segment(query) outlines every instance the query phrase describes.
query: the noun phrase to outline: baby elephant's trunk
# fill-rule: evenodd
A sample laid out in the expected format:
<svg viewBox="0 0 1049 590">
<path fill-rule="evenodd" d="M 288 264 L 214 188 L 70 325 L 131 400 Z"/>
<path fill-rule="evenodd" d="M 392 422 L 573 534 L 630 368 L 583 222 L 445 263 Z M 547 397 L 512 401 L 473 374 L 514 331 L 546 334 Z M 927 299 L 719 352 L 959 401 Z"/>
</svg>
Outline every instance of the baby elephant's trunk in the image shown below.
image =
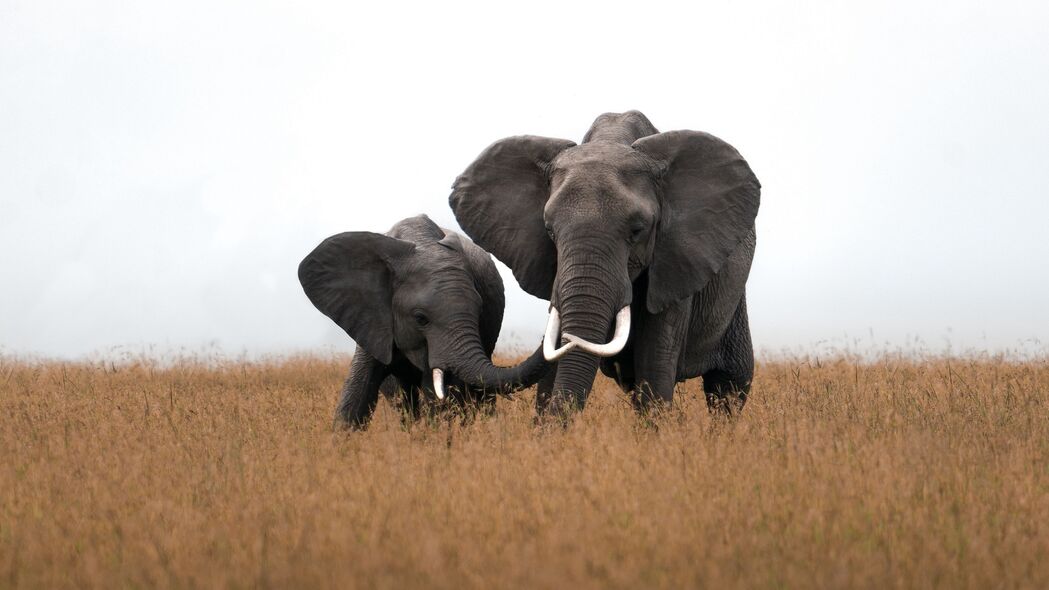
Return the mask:
<svg viewBox="0 0 1049 590">
<path fill-rule="evenodd" d="M 462 365 L 453 369 L 456 375 L 468 385 L 489 391 L 493 391 L 508 397 L 515 392 L 533 385 L 545 375 L 551 366 L 544 358 L 541 345 L 525 360 L 513 366 L 503 367 L 494 365 L 491 359 L 479 349 Z M 435 390 L 437 383 L 437 370 L 434 371 Z"/>
</svg>

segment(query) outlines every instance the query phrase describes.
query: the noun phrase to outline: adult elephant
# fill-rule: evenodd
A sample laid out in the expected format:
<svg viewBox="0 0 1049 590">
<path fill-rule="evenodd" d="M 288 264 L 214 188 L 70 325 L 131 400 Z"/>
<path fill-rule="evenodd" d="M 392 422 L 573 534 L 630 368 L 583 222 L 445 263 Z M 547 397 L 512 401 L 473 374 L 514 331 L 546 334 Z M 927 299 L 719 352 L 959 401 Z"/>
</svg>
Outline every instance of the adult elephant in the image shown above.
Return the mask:
<svg viewBox="0 0 1049 590">
<path fill-rule="evenodd" d="M 555 374 L 540 383 L 537 410 L 561 415 L 584 405 L 599 367 L 630 393 L 638 410 L 672 401 L 675 383 L 701 375 L 709 407 L 732 412 L 744 405 L 753 374 L 753 355 L 744 292 L 755 247 L 755 219 L 759 206 L 760 184 L 745 160 L 731 145 L 707 133 L 692 131 L 659 132 L 641 112 L 605 113 L 595 120 L 579 146 L 568 140 L 531 136 L 509 137 L 491 145 L 457 178 L 449 201 L 462 228 L 479 244 L 509 266 L 525 291 L 551 302 L 545 342 L 546 358 L 559 361 Z"/>
<path fill-rule="evenodd" d="M 497 393 L 507 394 L 534 384 L 550 369 L 540 350 L 514 367 L 497 367 L 490 360 L 501 328 L 504 306 L 503 283 L 489 255 L 473 243 L 436 225 L 425 214 L 398 222 L 386 235 L 367 232 L 346 232 L 329 237 L 304 258 L 298 269 L 299 280 L 309 300 L 354 339 L 358 345 L 335 415 L 335 423 L 356 430 L 367 426 L 381 390 L 388 394 L 401 389 L 410 416 L 418 418 L 422 392 L 444 399 L 446 392 L 460 403 L 490 405 Z"/>
</svg>

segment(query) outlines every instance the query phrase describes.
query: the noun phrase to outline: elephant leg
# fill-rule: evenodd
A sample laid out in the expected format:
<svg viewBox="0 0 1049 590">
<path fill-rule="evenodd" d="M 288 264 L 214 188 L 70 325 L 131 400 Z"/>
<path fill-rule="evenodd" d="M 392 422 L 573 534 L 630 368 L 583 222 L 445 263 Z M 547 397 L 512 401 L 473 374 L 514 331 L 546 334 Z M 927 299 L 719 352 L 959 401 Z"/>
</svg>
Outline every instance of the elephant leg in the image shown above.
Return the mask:
<svg viewBox="0 0 1049 590">
<path fill-rule="evenodd" d="M 416 387 L 402 376 L 398 374 L 397 370 L 391 368 L 392 372 L 382 382 L 379 389 L 382 396 L 400 413 L 403 425 L 407 427 L 419 418 L 419 397 Z"/>
<path fill-rule="evenodd" d="M 335 415 L 333 426 L 357 430 L 366 428 L 371 418 L 377 403 L 381 384 L 388 374 L 388 368 L 365 351 L 362 347 L 358 347 L 351 364 L 350 374 L 344 384 Z"/>
<path fill-rule="evenodd" d="M 388 375 L 382 382 L 379 389 L 381 394 L 391 403 L 398 403 L 398 395 L 404 390 L 398 378 L 393 375 Z"/>
<path fill-rule="evenodd" d="M 713 413 L 731 415 L 739 413 L 745 404 L 750 391 L 754 368 L 754 357 L 745 300 L 745 295 L 741 300 L 729 325 L 719 345 L 719 355 L 720 361 L 717 366 L 703 373 L 703 386 L 709 410 Z"/>
<path fill-rule="evenodd" d="M 422 414 L 422 405 L 420 388 L 418 384 L 406 379 L 398 378 L 398 388 L 401 392 L 399 403 L 402 416 L 402 421 L 406 427 L 419 420 Z"/>
<path fill-rule="evenodd" d="M 536 386 L 537 390 L 535 402 L 537 414 L 541 416 L 544 415 L 551 400 L 553 388 L 557 371 L 557 364 L 553 363 L 546 375 L 539 380 Z"/>
<path fill-rule="evenodd" d="M 739 413 L 745 404 L 750 388 L 750 381 L 744 376 L 727 372 L 719 369 L 713 369 L 703 374 L 703 386 L 709 411 L 713 414 L 718 414 L 730 416 Z"/>
<path fill-rule="evenodd" d="M 678 366 L 688 329 L 691 300 L 685 299 L 674 304 L 659 314 L 646 315 L 635 335 L 634 348 L 634 386 L 632 397 L 635 409 L 642 414 L 657 407 L 669 407 L 672 402 Z"/>
</svg>

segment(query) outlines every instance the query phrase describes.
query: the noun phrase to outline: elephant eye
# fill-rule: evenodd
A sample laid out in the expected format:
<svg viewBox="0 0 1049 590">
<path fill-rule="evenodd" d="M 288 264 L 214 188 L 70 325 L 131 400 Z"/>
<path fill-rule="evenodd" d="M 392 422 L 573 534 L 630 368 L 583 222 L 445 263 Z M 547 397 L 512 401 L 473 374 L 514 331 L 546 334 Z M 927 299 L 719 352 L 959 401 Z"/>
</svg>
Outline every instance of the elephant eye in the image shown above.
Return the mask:
<svg viewBox="0 0 1049 590">
<path fill-rule="evenodd" d="M 641 237 L 641 236 L 644 231 L 644 226 L 639 224 L 638 224 L 631 227 L 630 234 L 630 243 L 637 243 Z"/>
<path fill-rule="evenodd" d="M 423 327 L 427 326 L 429 323 L 429 318 L 421 312 L 417 311 L 412 314 L 418 326 Z"/>
<path fill-rule="evenodd" d="M 552 226 L 549 224 L 545 224 L 545 228 L 548 235 L 551 240 L 555 240 L 554 232 Z"/>
</svg>

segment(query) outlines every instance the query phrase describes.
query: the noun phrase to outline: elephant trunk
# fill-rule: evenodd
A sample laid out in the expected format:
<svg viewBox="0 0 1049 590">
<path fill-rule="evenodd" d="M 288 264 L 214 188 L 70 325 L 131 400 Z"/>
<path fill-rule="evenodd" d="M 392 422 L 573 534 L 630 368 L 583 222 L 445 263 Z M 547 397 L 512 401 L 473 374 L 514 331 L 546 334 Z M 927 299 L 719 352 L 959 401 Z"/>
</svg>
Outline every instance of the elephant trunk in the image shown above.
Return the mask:
<svg viewBox="0 0 1049 590">
<path fill-rule="evenodd" d="M 563 416 L 584 406 L 597 373 L 599 358 L 595 353 L 611 355 L 620 351 L 629 330 L 630 281 L 615 270 L 616 253 L 578 247 L 561 250 L 559 258 L 559 281 L 555 307 L 559 306 L 561 335 L 576 347 L 559 358 L 557 371 L 549 406 L 539 410 Z M 591 344 L 608 342 L 614 318 L 618 311 L 618 337 L 608 344 L 617 349 Z M 625 258 L 621 266 L 626 269 Z"/>
<path fill-rule="evenodd" d="M 444 371 L 451 371 L 460 380 L 469 386 L 496 392 L 508 397 L 515 392 L 533 385 L 545 375 L 551 366 L 544 358 L 541 345 L 528 358 L 515 365 L 507 367 L 496 366 L 486 352 L 475 327 L 473 330 L 462 329 L 450 331 L 451 339 L 456 345 L 439 349 L 450 350 L 451 354 L 441 358 L 431 358 L 430 363 L 433 373 L 435 392 L 441 397 L 439 384 L 443 384 Z M 462 337 L 463 333 L 475 335 Z"/>
<path fill-rule="evenodd" d="M 518 364 L 508 367 L 496 366 L 488 356 L 479 347 L 465 363 L 453 369 L 461 380 L 471 386 L 494 391 L 506 396 L 531 386 L 540 380 L 550 368 L 550 364 L 545 360 L 540 346 L 527 358 Z"/>
</svg>

